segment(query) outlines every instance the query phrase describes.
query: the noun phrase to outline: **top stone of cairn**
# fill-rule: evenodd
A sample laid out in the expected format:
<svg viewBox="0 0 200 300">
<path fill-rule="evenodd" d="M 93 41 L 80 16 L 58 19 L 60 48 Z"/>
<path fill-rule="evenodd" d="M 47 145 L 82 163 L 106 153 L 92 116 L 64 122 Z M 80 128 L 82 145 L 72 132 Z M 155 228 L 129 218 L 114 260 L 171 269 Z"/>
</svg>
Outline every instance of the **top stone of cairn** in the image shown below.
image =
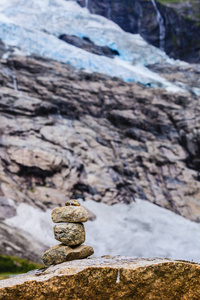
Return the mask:
<svg viewBox="0 0 200 300">
<path fill-rule="evenodd" d="M 79 204 L 78 200 L 72 199 L 70 200 L 68 200 L 65 204 L 65 206 L 80 206 L 80 202 Z"/>
<path fill-rule="evenodd" d="M 84 207 L 76 205 L 68 205 L 70 206 L 60 207 L 54 208 L 51 215 L 54 223 L 63 223 L 61 222 L 76 223 L 87 222 L 89 218 L 89 215 L 87 211 Z M 74 201 L 76 201 L 75 199 Z"/>
</svg>

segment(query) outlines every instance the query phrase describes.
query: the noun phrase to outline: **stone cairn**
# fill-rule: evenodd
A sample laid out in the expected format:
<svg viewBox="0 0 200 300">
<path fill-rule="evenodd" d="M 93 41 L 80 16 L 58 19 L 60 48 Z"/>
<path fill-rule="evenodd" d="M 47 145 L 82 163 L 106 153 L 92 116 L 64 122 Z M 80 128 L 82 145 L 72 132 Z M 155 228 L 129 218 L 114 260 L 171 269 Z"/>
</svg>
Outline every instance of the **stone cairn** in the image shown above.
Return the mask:
<svg viewBox="0 0 200 300">
<path fill-rule="evenodd" d="M 65 207 L 58 207 L 52 210 L 52 221 L 57 224 L 54 227 L 54 233 L 55 239 L 61 242 L 61 244 L 55 246 L 50 249 L 44 253 L 42 257 L 43 261 L 46 266 L 55 265 L 64 262 L 79 259 L 85 258 L 93 254 L 95 252 L 91 246 L 82 245 L 85 240 L 85 230 L 84 226 L 81 222 L 87 222 L 89 218 L 89 215 L 87 211 L 84 207 L 80 206 L 80 203 L 76 200 L 70 200 L 65 203 Z"/>
</svg>

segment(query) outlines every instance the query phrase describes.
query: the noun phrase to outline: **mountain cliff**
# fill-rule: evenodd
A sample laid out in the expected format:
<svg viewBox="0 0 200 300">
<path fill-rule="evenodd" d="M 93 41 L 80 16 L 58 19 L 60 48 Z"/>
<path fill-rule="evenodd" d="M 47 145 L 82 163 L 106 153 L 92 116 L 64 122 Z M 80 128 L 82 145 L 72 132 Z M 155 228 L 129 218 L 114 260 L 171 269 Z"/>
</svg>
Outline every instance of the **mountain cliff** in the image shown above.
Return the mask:
<svg viewBox="0 0 200 300">
<path fill-rule="evenodd" d="M 174 217 L 175 231 L 181 226 L 190 228 L 194 243 L 185 240 L 183 234 L 179 241 L 189 258 L 198 260 L 196 240 L 198 240 L 199 224 L 194 224 L 188 220 L 199 222 L 200 216 L 199 187 L 200 189 L 199 160 L 199 96 L 200 92 L 199 65 L 185 63 L 171 59 L 162 51 L 148 44 L 139 36 L 125 32 L 117 25 L 101 16 L 93 15 L 73 1 L 20 1 L 12 0 L 3 2 L 0 6 L 1 19 L 0 26 L 0 58 L 0 113 L 0 156 L 1 160 L 0 177 L 1 230 L 0 251 L 6 254 L 13 254 L 38 260 L 42 252 L 52 244 L 51 231 L 50 209 L 63 203 L 69 198 L 81 198 L 87 204 L 91 200 L 111 205 L 121 203 L 121 217 L 124 221 L 119 230 L 123 234 L 123 226 L 129 227 L 131 223 L 139 225 L 131 232 L 121 254 L 127 255 L 127 250 L 141 228 L 145 231 L 144 236 L 155 236 L 155 227 L 146 224 L 145 219 L 133 221 L 131 214 L 127 220 L 127 211 L 138 198 L 150 202 L 170 211 Z M 158 255 L 174 257 L 175 253 L 168 236 L 166 246 L 156 249 Z M 144 240 L 136 254 L 144 255 Z M 104 241 L 106 251 L 114 251 L 108 242 Z M 159 219 L 160 226 L 169 226 L 170 230 L 172 225 Z M 160 213 L 152 208 L 152 215 Z M 107 231 L 103 225 L 102 230 Z"/>
<path fill-rule="evenodd" d="M 38 218 L 45 210 L 64 203 L 67 198 L 79 198 L 103 202 L 107 204 L 129 203 L 138 197 L 173 211 L 194 221 L 199 221 L 200 211 L 198 199 L 199 191 L 198 158 L 198 101 L 196 96 L 180 93 L 171 93 L 161 89 L 151 89 L 132 83 L 126 83 L 119 79 L 114 79 L 98 74 L 85 73 L 59 63 L 39 58 L 16 56 L 1 61 L 1 172 L 1 218 L 6 219 L 6 226 L 14 226 L 25 232 L 36 246 L 38 255 L 51 243 L 49 230 L 45 231 L 46 223 L 50 224 L 50 218 L 39 223 Z M 4 240 L 5 231 L 1 243 L 1 252 L 8 254 L 16 254 L 15 243 L 10 245 L 10 240 Z M 25 207 L 21 212 L 17 209 L 21 202 L 38 209 L 33 214 Z M 24 249 L 17 239 L 16 232 L 12 233 L 19 249 L 17 253 L 24 255 Z M 39 238 L 40 226 L 43 226 L 44 238 Z M 18 222 L 11 221 L 19 213 Z M 36 232 L 34 239 L 30 237 Z M 17 224 L 22 219 L 22 225 Z M 31 241 L 25 241 L 26 245 Z"/>
</svg>

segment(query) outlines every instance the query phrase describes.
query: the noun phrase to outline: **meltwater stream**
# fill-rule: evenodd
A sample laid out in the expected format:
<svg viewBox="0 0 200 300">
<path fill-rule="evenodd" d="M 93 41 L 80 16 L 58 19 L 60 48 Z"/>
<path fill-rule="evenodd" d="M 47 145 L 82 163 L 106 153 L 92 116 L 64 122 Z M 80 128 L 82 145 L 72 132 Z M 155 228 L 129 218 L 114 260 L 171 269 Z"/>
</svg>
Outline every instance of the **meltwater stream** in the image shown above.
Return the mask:
<svg viewBox="0 0 200 300">
<path fill-rule="evenodd" d="M 157 19 L 159 27 L 159 48 L 164 51 L 165 43 L 165 29 L 164 20 L 158 8 L 155 0 L 151 0 L 152 3 L 155 9 L 157 17 Z"/>
</svg>

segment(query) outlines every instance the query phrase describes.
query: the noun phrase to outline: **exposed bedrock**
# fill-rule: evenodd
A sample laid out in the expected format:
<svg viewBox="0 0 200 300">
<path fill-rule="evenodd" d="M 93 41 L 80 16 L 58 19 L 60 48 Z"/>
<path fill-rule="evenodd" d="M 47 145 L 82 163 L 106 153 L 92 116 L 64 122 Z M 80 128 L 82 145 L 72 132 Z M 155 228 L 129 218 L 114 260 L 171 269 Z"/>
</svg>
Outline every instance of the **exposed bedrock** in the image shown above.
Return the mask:
<svg viewBox="0 0 200 300">
<path fill-rule="evenodd" d="M 24 202 L 45 210 L 65 203 L 68 198 L 74 199 L 81 198 L 85 200 L 91 199 L 109 204 L 120 203 L 129 203 L 136 198 L 144 199 L 173 211 L 189 219 L 199 222 L 200 218 L 200 177 L 199 173 L 200 161 L 199 153 L 200 145 L 199 99 L 188 94 L 180 94 L 170 93 L 164 90 L 147 88 L 132 83 L 128 84 L 116 78 L 112 79 L 102 75 L 85 73 L 56 62 L 39 59 L 19 57 L 12 57 L 8 61 L 0 60 L 0 113 L 0 156 L 1 160 L 0 173 L 0 194 L 7 217 L 15 215 L 15 210 L 10 203 L 10 199 L 17 203 Z M 191 66 L 188 74 L 194 74 L 191 84 L 199 86 L 196 66 Z M 178 80 L 184 82 L 184 77 Z"/>
<path fill-rule="evenodd" d="M 59 38 L 67 43 L 68 43 L 77 47 L 85 50 L 98 55 L 101 55 L 114 58 L 113 57 L 116 55 L 119 55 L 118 51 L 117 51 L 105 46 L 102 47 L 102 46 L 95 45 L 88 37 L 84 37 L 82 38 L 75 36 L 72 35 L 72 36 L 65 34 L 63 34 L 59 36 Z"/>
<path fill-rule="evenodd" d="M 36 299 L 40 300 L 47 299 L 95 299 L 99 300 L 104 299 L 144 299 L 170 300 L 174 299 L 178 300 L 191 299 L 197 300 L 200 296 L 200 265 L 183 261 L 176 261 L 165 259 L 136 259 L 128 257 L 108 257 L 96 258 L 73 261 L 50 267 L 46 269 L 36 270 L 14 277 L 15 278 L 0 281 L 0 299 L 19 299 L 23 300 Z"/>
</svg>

